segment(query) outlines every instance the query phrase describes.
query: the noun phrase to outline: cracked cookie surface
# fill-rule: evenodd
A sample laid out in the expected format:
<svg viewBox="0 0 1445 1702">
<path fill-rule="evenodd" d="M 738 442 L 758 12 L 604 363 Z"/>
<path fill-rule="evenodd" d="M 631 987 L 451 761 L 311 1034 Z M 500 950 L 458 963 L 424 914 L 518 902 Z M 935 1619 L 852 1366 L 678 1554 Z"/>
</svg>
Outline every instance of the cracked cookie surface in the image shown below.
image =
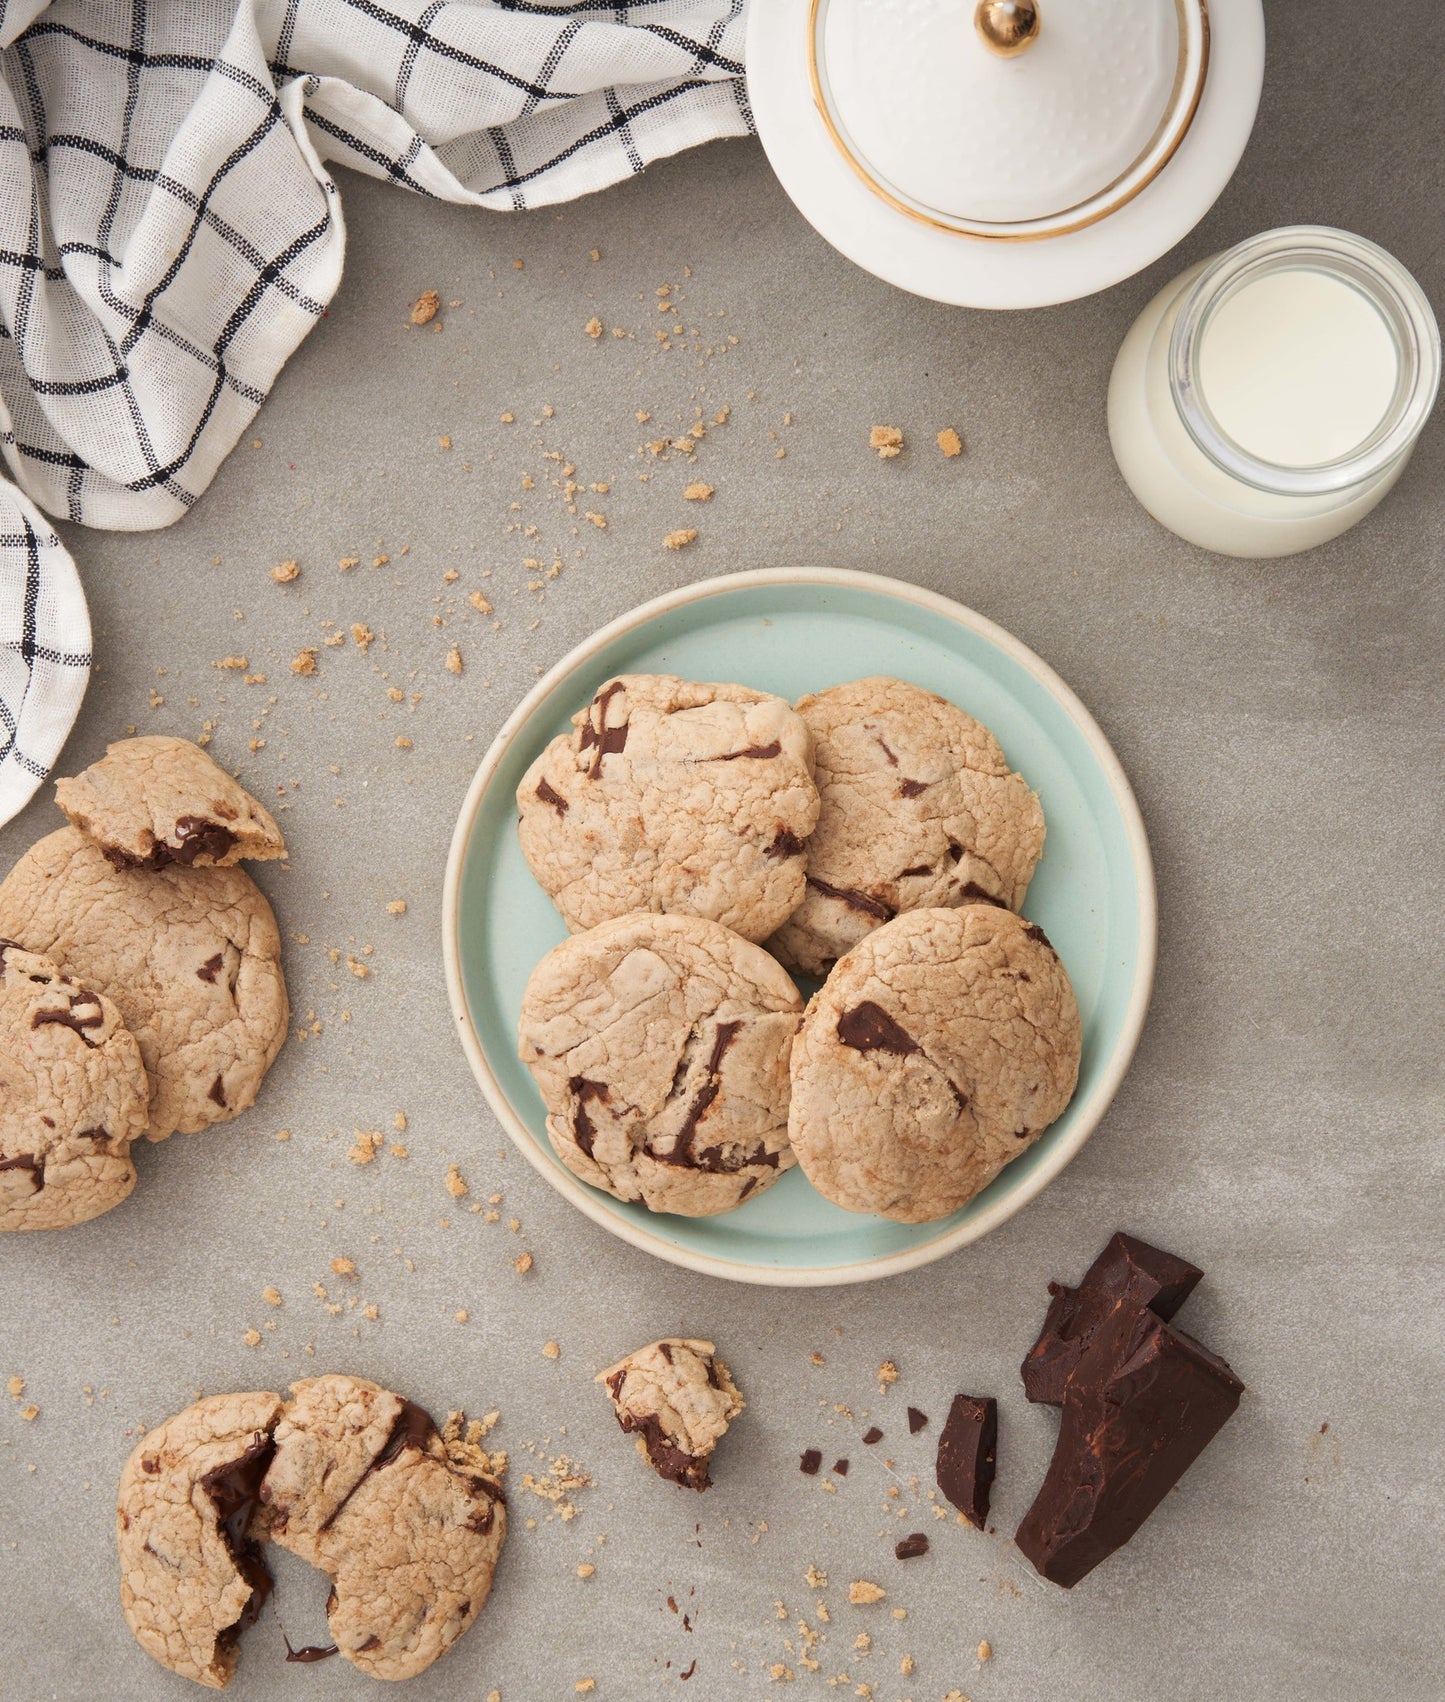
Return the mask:
<svg viewBox="0 0 1445 1702">
<path fill-rule="evenodd" d="M 1021 775 L 1011 772 L 997 740 L 986 727 L 946 700 L 919 687 L 883 676 L 848 683 L 801 699 L 797 706 L 812 735 L 815 777 L 821 801 L 818 823 L 807 845 L 806 896 L 767 944 L 790 967 L 820 977 L 872 929 L 907 911 L 991 900 L 1015 910 L 1021 905 L 1044 844 L 1044 819 L 1038 799 Z"/>
<path fill-rule="evenodd" d="M 56 800 L 72 824 L 93 839 L 116 864 L 158 869 L 175 863 L 186 867 L 229 866 L 243 859 L 272 859 L 286 855 L 282 836 L 272 816 L 192 740 L 168 736 L 142 736 L 111 743 L 104 757 L 77 776 L 56 781 Z"/>
<path fill-rule="evenodd" d="M 1039 927 L 996 905 L 971 905 L 909 912 L 875 930 L 841 960 L 810 1005 L 793 1047 L 790 1136 L 800 1164 L 817 1190 L 843 1208 L 909 1222 L 932 1221 L 964 1205 L 1064 1111 L 1077 1083 L 1082 1031 L 1075 996 L 1063 966 Z"/>
<path fill-rule="evenodd" d="M 0 1231 L 69 1227 L 98 1216 L 127 1198 L 136 1181 L 129 1145 L 145 1131 L 150 1088 L 136 1041 L 125 1027 L 114 1003 L 66 976 L 56 964 L 0 936 Z"/>
<path fill-rule="evenodd" d="M 753 941 L 763 940 L 788 917 L 804 897 L 804 844 L 817 821 L 819 802 L 812 775 L 811 736 L 803 720 L 784 700 L 739 685 L 694 683 L 666 675 L 626 675 L 610 680 L 573 719 L 574 731 L 553 740 L 528 770 L 517 790 L 521 846 L 530 868 L 574 932 L 638 910 L 697 915 L 718 921 Z"/>
<path fill-rule="evenodd" d="M 595 1378 L 609 1391 L 622 1431 L 636 1435 L 638 1451 L 663 1478 L 700 1491 L 710 1487 L 708 1460 L 732 1421 L 746 1405 L 729 1371 L 711 1342 L 681 1338 L 663 1338 L 631 1353 Z"/>
<path fill-rule="evenodd" d="M 284 1041 L 289 1012 L 281 963 L 281 939 L 268 902 L 245 871 L 238 868 L 116 868 L 89 838 L 68 826 L 37 842 L 0 885 L 0 934 L 52 958 L 79 982 L 112 999 L 139 1045 L 151 1085 L 148 1137 L 154 1141 L 232 1118 L 253 1104 L 263 1078 Z"/>
<path fill-rule="evenodd" d="M 506 1511 L 500 1484 L 468 1463 L 464 1447 L 449 1447 L 426 1412 L 405 1398 L 357 1377 L 331 1375 L 297 1382 L 274 1431 L 274 1454 L 260 1491 L 268 1536 L 327 1574 L 333 1582 L 327 1621 L 338 1652 L 360 1670 L 380 1679 L 405 1679 L 423 1671 L 464 1633 L 486 1601 L 506 1531 Z"/>
<path fill-rule="evenodd" d="M 803 1005 L 790 976 L 765 952 L 717 923 L 695 917 L 640 914 L 610 922 L 560 943 L 532 972 L 523 1000 L 518 1053 L 539 1084 L 554 1150 L 575 1176 L 624 1200 L 642 1200 L 650 1209 L 692 1216 L 724 1213 L 765 1188 L 795 1162 L 788 1141 L 789 1051 Z"/>
<path fill-rule="evenodd" d="M 198 1402 L 144 1434 L 124 1466 L 117 1495 L 117 1528 L 123 1615 L 142 1647 L 162 1665 L 209 1688 L 224 1689 L 235 1671 L 240 1633 L 254 1622 L 272 1585 L 250 1528 L 259 1486 L 271 1454 L 271 1432 L 283 1405 L 274 1393 L 221 1394 Z"/>
</svg>

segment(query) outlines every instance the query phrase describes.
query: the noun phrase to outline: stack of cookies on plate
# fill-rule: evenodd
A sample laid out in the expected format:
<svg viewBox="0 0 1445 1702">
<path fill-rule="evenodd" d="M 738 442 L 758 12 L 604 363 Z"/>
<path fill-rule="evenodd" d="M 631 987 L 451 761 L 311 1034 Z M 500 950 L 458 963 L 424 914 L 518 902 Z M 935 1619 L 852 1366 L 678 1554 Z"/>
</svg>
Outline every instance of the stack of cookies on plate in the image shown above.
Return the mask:
<svg viewBox="0 0 1445 1702">
<path fill-rule="evenodd" d="M 238 861 L 284 857 L 286 848 L 273 818 L 197 746 L 178 737 L 138 737 L 111 745 L 105 757 L 77 777 L 57 782 L 57 801 L 71 823 L 33 846 L 0 885 L 0 1230 L 67 1227 L 97 1216 L 123 1201 L 135 1186 L 131 1141 L 200 1130 L 248 1109 L 285 1038 L 289 1015 L 277 925 L 267 900 Z"/>
<path fill-rule="evenodd" d="M 611 679 L 529 768 L 517 791 L 522 851 L 574 934 L 535 967 L 523 1000 L 519 1053 L 539 1084 L 555 1152 L 582 1181 L 653 1210 L 700 1217 L 730 1210 L 767 1188 L 796 1161 L 820 1193 L 844 1208 L 913 1223 L 937 1219 L 960 1208 L 1061 1115 L 1077 1084 L 1081 1039 L 1079 1012 L 1066 972 L 1042 931 L 1017 914 L 1044 846 L 1041 804 L 985 726 L 936 694 L 891 678 L 866 678 L 789 703 L 743 686 L 693 683 L 671 676 L 629 675 Z M 806 1006 L 793 977 L 826 978 Z"/>
</svg>

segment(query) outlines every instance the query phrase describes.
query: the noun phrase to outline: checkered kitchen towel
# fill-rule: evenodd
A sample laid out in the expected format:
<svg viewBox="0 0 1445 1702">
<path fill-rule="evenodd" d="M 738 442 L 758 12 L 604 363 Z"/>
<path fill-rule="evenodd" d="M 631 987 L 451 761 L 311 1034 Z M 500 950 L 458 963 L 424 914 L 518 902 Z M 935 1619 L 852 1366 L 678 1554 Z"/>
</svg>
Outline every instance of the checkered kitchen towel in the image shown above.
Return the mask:
<svg viewBox="0 0 1445 1702">
<path fill-rule="evenodd" d="M 345 237 L 339 197 L 325 162 L 336 161 L 418 192 L 494 210 L 521 210 L 598 190 L 681 148 L 751 128 L 741 68 L 745 0 L 642 0 L 613 6 L 569 0 L 0 0 L 0 448 L 18 487 L 46 512 L 91 526 L 140 530 L 172 523 L 195 501 L 248 424 L 285 361 L 325 309 L 340 281 Z M 90 636 L 69 558 L 37 511 L 0 480 L 0 824 L 26 800 L 57 754 L 83 690 Z"/>
</svg>

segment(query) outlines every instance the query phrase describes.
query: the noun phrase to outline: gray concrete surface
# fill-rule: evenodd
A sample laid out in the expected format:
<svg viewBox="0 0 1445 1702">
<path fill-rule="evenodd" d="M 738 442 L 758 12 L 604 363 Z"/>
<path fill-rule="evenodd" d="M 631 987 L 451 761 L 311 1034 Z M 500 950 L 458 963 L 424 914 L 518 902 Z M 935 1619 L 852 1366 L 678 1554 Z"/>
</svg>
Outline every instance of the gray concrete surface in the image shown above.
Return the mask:
<svg viewBox="0 0 1445 1702">
<path fill-rule="evenodd" d="M 1441 1695 L 1440 951 L 1438 750 L 1444 421 L 1436 420 L 1395 494 L 1358 531 L 1311 555 L 1261 566 L 1212 558 L 1165 535 L 1132 503 L 1108 456 L 1102 402 L 1111 356 L 1136 310 L 1175 268 L 1262 227 L 1305 219 L 1341 223 L 1386 244 L 1445 305 L 1442 15 L 1424 2 L 1392 8 L 1406 46 L 1348 1 L 1275 6 L 1264 111 L 1243 168 L 1203 227 L 1149 273 L 1089 302 L 1008 319 L 948 310 L 890 291 L 828 251 L 787 204 L 755 143 L 719 144 L 561 212 L 486 219 L 347 178 L 351 251 L 342 293 L 195 514 L 161 536 L 68 535 L 93 600 L 99 668 L 63 766 L 77 768 L 128 728 L 214 734 L 213 751 L 283 809 L 292 865 L 260 872 L 284 924 L 295 1009 L 322 1031 L 288 1045 L 252 1115 L 146 1153 L 133 1202 L 85 1230 L 0 1244 L 0 1374 L 27 1384 L 0 1412 L 0 1698 L 156 1700 L 187 1694 L 131 1642 L 116 1605 L 112 1488 L 135 1435 L 205 1390 L 273 1385 L 330 1366 L 375 1376 L 435 1408 L 501 1409 L 516 1526 L 485 1616 L 408 1698 L 559 1702 L 590 1676 L 599 1702 L 667 1694 L 746 1701 L 869 1694 L 878 1702 L 971 1702 L 1421 1701 Z M 1157 857 L 1163 929 L 1155 1004 L 1136 1064 L 1093 1143 L 1041 1199 L 994 1236 L 933 1268 L 858 1291 L 745 1291 L 652 1262 L 582 1220 L 506 1149 L 450 1031 L 437 946 L 443 856 L 466 782 L 496 727 L 543 666 L 638 599 L 698 576 L 801 558 L 893 573 L 969 602 L 1037 648 L 1097 713 L 1137 787 Z M 1068 1596 L 1038 1582 L 1006 1540 L 1044 1467 L 1056 1420 L 1022 1402 L 1016 1372 L 1053 1276 L 1072 1277 L 1122 1225 L 1202 1262 L 1208 1278 L 1181 1321 L 1237 1366 L 1251 1390 L 1238 1416 L 1134 1545 Z M 751 1400 L 704 1500 L 651 1480 L 618 1433 L 590 1377 L 620 1351 L 673 1329 L 717 1334 Z M 926 1498 L 938 1425 L 955 1388 L 1003 1397 L 996 1537 L 933 1521 Z M 246 1639 L 237 1702 L 371 1694 L 343 1664 L 289 1668 L 271 1615 Z M 697 450 L 714 502 L 684 510 L 685 466 L 638 459 L 639 443 L 732 407 Z M 320 1581 L 283 1562 L 277 1604 L 293 1643 L 324 1639 Z M 567 1522 L 520 1480 L 564 1452 L 594 1477 Z M 403 1111 L 410 1158 L 348 1163 L 353 1135 Z M 323 647 L 314 679 L 291 674 L 292 656 L 359 621 L 379 634 L 371 651 Z M 43 796 L 0 836 L 0 868 L 60 819 Z M 663 283 L 712 357 L 655 342 Z M 570 518 L 547 481 L 572 463 L 607 524 Z M 854 1461 L 835 1495 L 795 1469 L 807 1445 Z M 874 421 L 902 425 L 913 453 L 882 465 L 865 448 Z M 448 301 L 438 334 L 407 325 L 408 302 L 431 285 Z M 927 1559 L 897 1564 L 892 1542 L 916 1528 L 935 1540 Z M 880 1607 L 847 1606 L 851 1578 L 884 1583 Z M 944 464 L 931 439 L 953 424 L 968 455 Z M 659 541 L 683 523 L 702 535 L 681 555 Z M 536 593 L 526 556 L 565 566 Z M 466 604 L 478 588 L 494 601 L 500 632 Z M 454 1202 L 442 1182 L 454 1161 L 473 1191 Z M 874 1369 L 891 1357 L 902 1379 L 880 1397 Z M 286 589 L 266 576 L 285 557 L 304 569 Z M 263 686 L 213 664 L 243 654 Z M 500 1191 L 500 1223 L 467 1211 Z M 593 312 L 627 338 L 584 336 Z M 934 1421 L 909 1439 L 906 1402 Z"/>
</svg>

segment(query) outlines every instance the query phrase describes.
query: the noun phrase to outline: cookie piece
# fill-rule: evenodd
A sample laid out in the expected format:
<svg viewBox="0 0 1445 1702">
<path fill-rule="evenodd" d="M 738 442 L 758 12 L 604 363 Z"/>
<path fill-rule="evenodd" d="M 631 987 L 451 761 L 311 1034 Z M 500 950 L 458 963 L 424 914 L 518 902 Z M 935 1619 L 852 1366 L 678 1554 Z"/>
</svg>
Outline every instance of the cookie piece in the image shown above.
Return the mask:
<svg viewBox="0 0 1445 1702">
<path fill-rule="evenodd" d="M 807 847 L 806 893 L 799 908 L 768 943 L 785 965 L 820 977 L 871 930 L 903 912 L 989 900 L 1019 909 L 1044 846 L 1045 826 L 1040 802 L 1021 775 L 1011 772 L 994 734 L 963 711 L 930 691 L 890 678 L 874 676 L 800 699 L 797 707 L 812 734 L 815 778 L 821 801 L 819 820 Z"/>
<path fill-rule="evenodd" d="M 149 1086 L 138 1045 L 126 1028 L 114 1003 L 71 980 L 52 962 L 0 937 L 0 1231 L 60 1228 L 82 1223 L 111 1209 L 129 1195 L 137 1179 L 128 1151 L 147 1126 Z"/>
<path fill-rule="evenodd" d="M 580 1179 L 625 1201 L 643 1200 L 649 1209 L 696 1217 L 728 1211 L 773 1183 L 794 1161 L 787 1139 L 789 1050 L 803 1004 L 790 978 L 766 952 L 715 922 L 693 917 L 643 914 L 618 919 L 572 937 L 548 953 L 533 971 L 523 999 L 519 1053 L 537 1080 L 547 1111 L 547 1129 L 557 1155 Z"/>
<path fill-rule="evenodd" d="M 77 776 L 56 781 L 56 800 L 73 825 L 93 839 L 118 866 L 135 866 L 156 870 L 175 863 L 184 867 L 229 866 L 243 859 L 272 859 L 286 855 L 280 830 L 268 812 L 191 740 L 167 736 L 141 736 L 110 744 L 104 757 Z"/>
<path fill-rule="evenodd" d="M 507 1526 L 501 1485 L 468 1462 L 464 1444 L 450 1449 L 425 1411 L 402 1397 L 357 1377 L 331 1375 L 297 1382 L 274 1432 L 275 1454 L 260 1491 L 270 1538 L 328 1574 L 333 1584 L 326 1612 L 331 1636 L 341 1656 L 372 1677 L 394 1680 L 412 1677 L 426 1669 L 464 1633 L 486 1601 Z"/>
<path fill-rule="evenodd" d="M 113 1000 L 138 1044 L 151 1082 L 148 1137 L 156 1141 L 234 1117 L 254 1103 L 262 1079 L 284 1041 L 289 1014 L 277 924 L 264 896 L 242 868 L 116 868 L 92 840 L 68 826 L 42 839 L 18 862 L 0 887 L 0 932 L 53 959 L 84 985 Z"/>
<path fill-rule="evenodd" d="M 793 1049 L 789 1138 L 812 1185 L 841 1207 L 906 1222 L 932 1221 L 957 1210 L 1043 1132 L 1065 1109 L 1076 1085 L 1081 1051 L 1080 1017 L 1068 976 L 1041 929 L 1010 911 L 989 904 L 910 912 L 875 930 L 843 958 L 809 1006 Z"/>
<path fill-rule="evenodd" d="M 622 1431 L 636 1435 L 638 1451 L 664 1479 L 701 1491 L 710 1487 L 708 1460 L 732 1421 L 746 1404 L 712 1342 L 666 1337 L 633 1352 L 595 1378 L 608 1389 Z"/>
<path fill-rule="evenodd" d="M 261 1392 L 220 1395 L 201 1400 L 145 1434 L 125 1463 L 118 1490 L 117 1527 L 123 1615 L 143 1649 L 162 1665 L 209 1688 L 224 1689 L 236 1669 L 239 1634 L 257 1619 L 272 1582 L 249 1530 L 259 1487 L 271 1457 L 271 1432 L 283 1404 L 274 1393 Z"/>
<path fill-rule="evenodd" d="M 792 912 L 803 898 L 803 847 L 818 817 L 818 795 L 812 779 L 811 738 L 803 720 L 782 699 L 737 685 L 692 683 L 669 675 L 627 675 L 612 679 L 573 720 L 575 732 L 554 739 L 528 770 L 517 791 L 521 845 L 530 868 L 574 932 L 637 911 L 692 914 L 719 921 L 754 942 L 767 938 Z"/>
</svg>

